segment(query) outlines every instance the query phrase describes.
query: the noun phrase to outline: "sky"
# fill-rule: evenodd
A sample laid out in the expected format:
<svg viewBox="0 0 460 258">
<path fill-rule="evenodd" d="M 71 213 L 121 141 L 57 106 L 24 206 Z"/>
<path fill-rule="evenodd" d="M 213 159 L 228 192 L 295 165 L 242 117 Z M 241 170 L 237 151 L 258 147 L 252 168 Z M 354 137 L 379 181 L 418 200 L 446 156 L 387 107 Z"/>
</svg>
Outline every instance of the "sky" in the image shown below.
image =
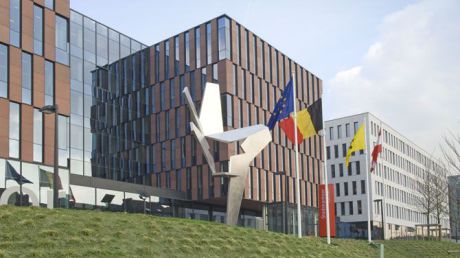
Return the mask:
<svg viewBox="0 0 460 258">
<path fill-rule="evenodd" d="M 228 1 L 218 0 L 174 1 L 130 0 L 71 0 L 71 8 L 78 11 L 147 45 L 153 44 L 225 13 L 304 67 L 322 79 L 325 92 L 323 98 L 325 120 L 365 112 L 372 113 L 430 153 L 439 149 L 440 138 L 449 131 L 460 132 L 460 0 L 448 0 L 417 1 L 413 0 L 378 1 L 350 0 L 346 1 L 258 0 L 236 0 Z"/>
</svg>

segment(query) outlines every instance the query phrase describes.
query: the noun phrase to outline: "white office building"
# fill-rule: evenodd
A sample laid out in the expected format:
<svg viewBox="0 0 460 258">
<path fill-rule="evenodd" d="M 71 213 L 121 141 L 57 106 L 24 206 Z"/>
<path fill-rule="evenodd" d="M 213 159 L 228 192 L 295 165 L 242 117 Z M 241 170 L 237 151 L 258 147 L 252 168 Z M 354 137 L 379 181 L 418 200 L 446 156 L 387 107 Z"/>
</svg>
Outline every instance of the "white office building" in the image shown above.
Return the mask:
<svg viewBox="0 0 460 258">
<path fill-rule="evenodd" d="M 370 216 L 372 223 L 372 234 L 374 239 L 382 237 L 382 218 L 383 222 L 385 239 L 402 238 L 416 235 L 416 231 L 421 235 L 422 225 L 427 225 L 427 219 L 417 201 L 417 196 L 421 196 L 417 190 L 417 183 L 422 180 L 423 172 L 429 164 L 436 168 L 438 164 L 430 158 L 430 154 L 419 147 L 405 137 L 370 113 L 364 113 L 351 116 L 325 121 L 325 128 L 327 132 L 327 169 L 329 184 L 334 184 L 335 211 L 338 237 L 367 238 L 367 228 L 368 190 L 366 182 L 371 164 L 371 152 L 378 139 L 378 133 L 381 128 L 383 150 L 378 160 L 376 171 L 369 173 L 370 204 Z M 356 131 L 365 122 L 366 150 L 355 153 L 351 156 L 348 170 L 345 166 L 345 159 L 347 151 Z M 441 222 L 443 228 L 448 228 L 448 217 Z M 428 223 L 435 224 L 434 216 Z"/>
</svg>

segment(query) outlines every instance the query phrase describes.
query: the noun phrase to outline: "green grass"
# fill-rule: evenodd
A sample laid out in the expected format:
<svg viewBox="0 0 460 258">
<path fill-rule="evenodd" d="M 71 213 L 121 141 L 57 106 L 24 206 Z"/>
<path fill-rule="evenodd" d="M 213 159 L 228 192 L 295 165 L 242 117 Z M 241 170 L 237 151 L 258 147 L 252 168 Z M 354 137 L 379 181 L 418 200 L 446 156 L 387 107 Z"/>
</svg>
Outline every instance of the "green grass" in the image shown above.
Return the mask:
<svg viewBox="0 0 460 258">
<path fill-rule="evenodd" d="M 369 245 L 366 241 L 341 239 L 334 240 L 329 247 L 323 239 L 310 237 L 299 239 L 293 236 L 239 227 L 233 227 L 211 222 L 173 218 L 163 218 L 143 215 L 94 211 L 68 210 L 63 209 L 51 210 L 43 208 L 0 206 L 0 257 L 176 257 L 367 257 L 377 257 L 377 248 Z M 385 241 L 385 257 L 448 257 L 447 251 L 460 249 L 453 243 L 429 241 Z"/>
</svg>

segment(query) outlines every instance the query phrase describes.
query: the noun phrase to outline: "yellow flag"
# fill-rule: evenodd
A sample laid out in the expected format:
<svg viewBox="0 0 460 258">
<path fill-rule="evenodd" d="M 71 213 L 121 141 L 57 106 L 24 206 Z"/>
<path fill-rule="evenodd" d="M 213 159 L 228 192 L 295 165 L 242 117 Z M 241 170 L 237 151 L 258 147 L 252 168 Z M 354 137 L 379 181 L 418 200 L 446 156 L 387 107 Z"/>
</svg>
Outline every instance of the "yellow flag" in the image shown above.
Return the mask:
<svg viewBox="0 0 460 258">
<path fill-rule="evenodd" d="M 364 150 L 366 148 L 365 139 L 365 132 L 364 127 L 365 129 L 364 122 L 359 128 L 356 133 L 348 149 L 346 157 L 346 167 L 348 167 L 350 157 L 352 153 L 360 150 Z"/>
</svg>

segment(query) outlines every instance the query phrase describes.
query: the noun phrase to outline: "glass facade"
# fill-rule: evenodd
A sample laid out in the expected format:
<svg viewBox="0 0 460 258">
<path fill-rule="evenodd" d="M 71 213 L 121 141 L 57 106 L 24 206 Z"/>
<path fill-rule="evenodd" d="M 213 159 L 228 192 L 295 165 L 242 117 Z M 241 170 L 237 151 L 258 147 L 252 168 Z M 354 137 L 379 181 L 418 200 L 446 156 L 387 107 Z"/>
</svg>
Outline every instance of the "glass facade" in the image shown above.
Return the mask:
<svg viewBox="0 0 460 258">
<path fill-rule="evenodd" d="M 43 17 L 43 8 L 37 5 L 34 5 L 34 53 L 38 55 L 43 55 L 43 26 L 44 22 Z"/>
<path fill-rule="evenodd" d="M 22 101 L 23 103 L 31 105 L 32 103 L 32 56 L 29 54 L 23 51 L 22 56 Z"/>
<path fill-rule="evenodd" d="M 207 23 L 206 26 L 206 46 L 207 60 L 207 64 L 211 64 L 212 62 L 212 36 L 211 23 Z"/>
<path fill-rule="evenodd" d="M 21 0 L 10 0 L 10 27 L 9 25 L 10 31 L 10 44 L 14 46 L 19 48 L 21 45 Z"/>
<path fill-rule="evenodd" d="M 143 59 L 138 56 L 127 59 L 126 57 L 144 48 L 142 44 L 79 13 L 71 10 L 70 15 L 70 63 L 71 85 L 71 111 L 69 124 L 71 137 L 69 141 L 71 173 L 89 176 L 110 174 L 110 178 L 121 179 L 122 171 L 127 171 L 134 168 L 127 160 L 103 155 L 101 153 L 116 152 L 132 143 L 125 140 L 129 135 L 133 135 L 131 128 L 141 127 L 130 122 L 130 127 L 126 122 L 131 118 L 139 117 L 139 107 L 145 98 L 144 94 L 135 94 L 135 98 L 126 96 L 127 93 L 139 88 L 139 84 L 145 84 L 146 78 L 140 76 L 141 64 Z M 60 152 L 60 163 L 64 164 L 66 160 L 65 147 Z M 100 76 L 93 72 L 99 67 Z M 103 99 L 107 103 L 103 105 L 98 105 Z M 131 107 L 135 102 L 137 111 Z M 60 134 L 61 139 L 69 138 Z M 62 128 L 65 122 L 60 121 Z M 119 124 L 123 126 L 110 127 Z"/>
<path fill-rule="evenodd" d="M 6 45 L 0 44 L 0 97 L 7 98 L 8 96 L 8 48 Z"/>
<path fill-rule="evenodd" d="M 185 70 L 186 72 L 190 71 L 190 37 L 189 32 L 185 32 L 184 34 L 185 56 Z"/>
<path fill-rule="evenodd" d="M 14 158 L 20 158 L 20 106 L 18 103 L 10 102 L 9 107 L 9 157 Z"/>
<path fill-rule="evenodd" d="M 198 27 L 196 28 L 195 29 L 195 54 L 196 68 L 202 67 L 201 66 L 201 41 L 200 28 Z"/>
<path fill-rule="evenodd" d="M 55 5 L 54 1 L 56 0 L 44 0 L 45 7 L 46 7 L 50 9 L 54 10 L 54 3 Z"/>
</svg>

